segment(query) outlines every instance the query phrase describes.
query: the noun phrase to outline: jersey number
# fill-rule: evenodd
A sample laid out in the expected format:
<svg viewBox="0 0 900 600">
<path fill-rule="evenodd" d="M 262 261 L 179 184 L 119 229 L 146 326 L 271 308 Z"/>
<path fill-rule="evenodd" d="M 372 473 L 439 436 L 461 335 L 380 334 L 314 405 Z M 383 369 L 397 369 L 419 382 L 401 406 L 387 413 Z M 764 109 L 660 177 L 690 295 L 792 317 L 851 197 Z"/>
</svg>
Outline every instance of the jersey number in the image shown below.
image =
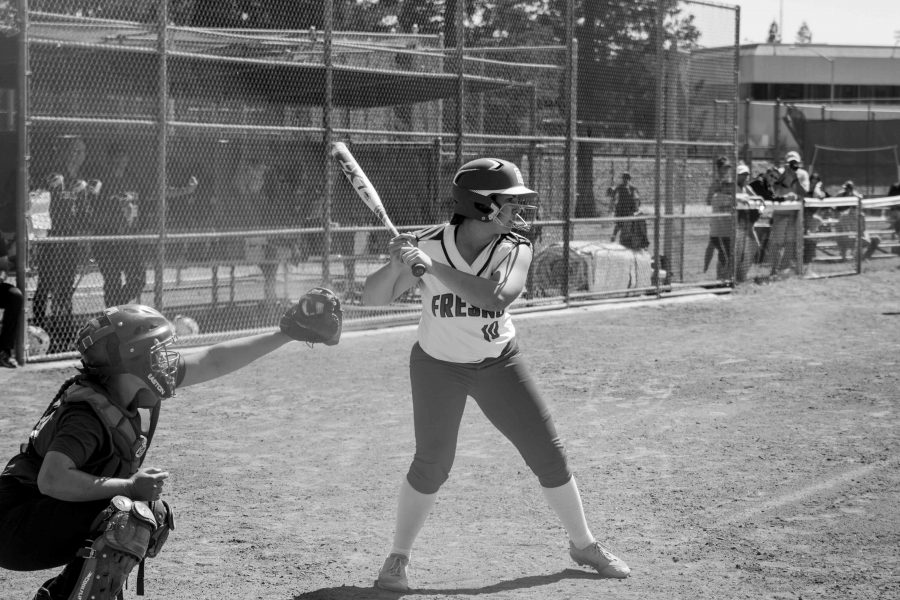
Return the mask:
<svg viewBox="0 0 900 600">
<path fill-rule="evenodd" d="M 481 330 L 483 334 L 485 340 L 489 342 L 498 338 L 499 336 L 499 326 L 498 321 L 494 321 L 489 324 L 483 326 Z"/>
</svg>

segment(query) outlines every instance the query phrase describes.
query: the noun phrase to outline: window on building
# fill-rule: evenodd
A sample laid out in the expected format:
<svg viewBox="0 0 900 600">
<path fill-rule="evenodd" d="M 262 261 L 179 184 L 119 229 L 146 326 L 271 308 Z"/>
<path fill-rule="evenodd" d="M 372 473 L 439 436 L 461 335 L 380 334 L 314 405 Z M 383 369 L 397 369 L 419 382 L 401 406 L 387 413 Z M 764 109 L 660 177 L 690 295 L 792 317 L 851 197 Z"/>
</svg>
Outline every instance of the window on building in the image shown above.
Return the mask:
<svg viewBox="0 0 900 600">
<path fill-rule="evenodd" d="M 872 86 L 871 97 L 874 103 L 895 103 L 900 102 L 900 86 L 894 86 L 885 85 L 881 86 Z"/>
<path fill-rule="evenodd" d="M 804 84 L 776 84 L 774 87 L 775 97 L 784 100 L 800 100 L 804 99 Z"/>
<path fill-rule="evenodd" d="M 812 101 L 823 102 L 829 100 L 831 96 L 831 87 L 828 83 L 824 85 L 820 84 L 810 84 L 806 86 L 806 99 Z"/>
<path fill-rule="evenodd" d="M 767 100 L 769 99 L 767 91 L 767 84 L 761 83 L 753 83 L 751 84 L 741 84 L 741 91 L 744 98 L 749 98 L 753 100 Z"/>
<path fill-rule="evenodd" d="M 845 100 L 850 100 L 855 101 L 859 99 L 859 86 L 853 85 L 835 85 L 835 97 L 838 101 Z"/>
</svg>

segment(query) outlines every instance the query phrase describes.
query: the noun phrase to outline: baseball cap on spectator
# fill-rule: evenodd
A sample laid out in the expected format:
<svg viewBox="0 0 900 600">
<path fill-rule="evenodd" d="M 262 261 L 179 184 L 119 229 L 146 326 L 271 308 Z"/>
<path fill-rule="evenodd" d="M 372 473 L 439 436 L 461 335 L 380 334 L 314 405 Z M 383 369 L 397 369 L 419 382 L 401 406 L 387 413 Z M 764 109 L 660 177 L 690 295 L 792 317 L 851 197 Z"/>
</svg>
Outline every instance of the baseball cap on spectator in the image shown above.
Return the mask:
<svg viewBox="0 0 900 600">
<path fill-rule="evenodd" d="M 631 179 L 631 176 L 629 172 L 623 172 L 621 176 L 624 179 Z"/>
<path fill-rule="evenodd" d="M 738 175 L 745 174 L 749 174 L 750 172 L 749 167 L 745 164 L 743 162 L 739 163 L 736 170 L 736 174 Z"/>
<path fill-rule="evenodd" d="M 854 183 L 852 180 L 848 180 L 841 186 L 845 189 L 853 189 L 854 187 Z"/>
<path fill-rule="evenodd" d="M 802 163 L 801 158 L 798 152 L 794 151 L 791 151 L 786 154 L 785 159 L 787 163 L 793 162 Z"/>
</svg>

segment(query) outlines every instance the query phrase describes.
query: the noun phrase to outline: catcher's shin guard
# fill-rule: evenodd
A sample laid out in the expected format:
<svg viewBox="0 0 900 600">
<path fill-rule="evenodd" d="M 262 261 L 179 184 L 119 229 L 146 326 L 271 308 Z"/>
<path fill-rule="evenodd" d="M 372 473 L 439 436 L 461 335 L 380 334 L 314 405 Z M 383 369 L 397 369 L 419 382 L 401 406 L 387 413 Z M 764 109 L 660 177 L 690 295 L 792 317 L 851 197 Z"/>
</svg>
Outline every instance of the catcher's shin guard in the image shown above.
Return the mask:
<svg viewBox="0 0 900 600">
<path fill-rule="evenodd" d="M 102 531 L 89 547 L 82 548 L 78 554 L 85 559 L 83 566 L 68 600 L 110 600 L 121 596 L 121 591 L 132 569 L 143 560 L 158 528 L 155 514 L 146 503 L 132 500 L 123 496 L 115 496 L 110 505 L 100 516 L 99 523 Z M 162 541 L 156 541 L 155 552 L 162 545 Z"/>
<path fill-rule="evenodd" d="M 150 503 L 150 507 L 156 520 L 157 528 L 151 536 L 146 555 L 147 559 L 156 557 L 164 544 L 168 536 L 170 531 L 174 531 L 175 527 L 174 522 L 174 515 L 171 508 L 168 503 L 162 500 L 158 500 Z"/>
</svg>

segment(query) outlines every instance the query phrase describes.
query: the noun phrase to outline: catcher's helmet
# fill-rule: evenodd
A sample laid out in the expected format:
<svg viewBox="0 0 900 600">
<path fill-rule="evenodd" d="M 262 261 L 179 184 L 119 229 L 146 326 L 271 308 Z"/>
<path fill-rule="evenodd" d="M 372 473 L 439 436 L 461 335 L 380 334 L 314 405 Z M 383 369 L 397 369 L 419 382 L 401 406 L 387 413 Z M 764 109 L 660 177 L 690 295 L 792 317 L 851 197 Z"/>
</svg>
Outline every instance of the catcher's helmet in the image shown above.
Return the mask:
<svg viewBox="0 0 900 600">
<path fill-rule="evenodd" d="M 506 160 L 491 158 L 481 158 L 469 162 L 460 167 L 453 179 L 452 195 L 456 203 L 454 213 L 484 222 L 496 220 L 503 225 L 511 228 L 528 229 L 537 207 L 531 203 L 536 202 L 537 192 L 525 187 L 521 173 L 516 165 Z"/>
<path fill-rule="evenodd" d="M 167 350 L 177 339 L 174 326 L 157 310 L 144 305 L 130 304 L 105 309 L 103 314 L 89 321 L 78 333 L 76 345 L 82 356 L 82 361 L 86 372 L 107 375 L 129 373 L 138 377 L 153 391 L 163 398 L 174 396 L 175 384 L 179 353 Z"/>
</svg>

